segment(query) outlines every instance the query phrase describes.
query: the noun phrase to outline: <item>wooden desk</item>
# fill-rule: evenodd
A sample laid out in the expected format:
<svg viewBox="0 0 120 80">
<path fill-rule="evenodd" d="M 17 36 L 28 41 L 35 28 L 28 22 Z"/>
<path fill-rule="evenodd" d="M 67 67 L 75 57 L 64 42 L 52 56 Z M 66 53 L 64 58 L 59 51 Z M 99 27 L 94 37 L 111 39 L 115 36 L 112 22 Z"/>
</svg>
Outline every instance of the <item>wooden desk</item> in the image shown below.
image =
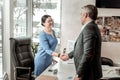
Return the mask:
<svg viewBox="0 0 120 80">
<path fill-rule="evenodd" d="M 53 64 L 46 69 L 41 75 L 41 76 L 38 77 L 40 77 L 43 75 L 51 76 L 55 78 L 53 79 L 51 79 L 51 80 L 73 80 L 74 77 L 76 73 L 75 72 L 76 70 L 75 69 L 74 62 L 73 61 L 69 61 L 65 62 L 61 61 L 59 63 Z M 102 66 L 103 74 L 103 78 L 102 76 L 101 80 L 108 80 L 110 78 L 114 78 L 115 77 L 120 78 L 120 75 L 116 74 L 115 69 L 119 68 L 120 70 L 120 67 L 116 67 Z M 56 70 L 57 68 L 57 74 L 54 74 L 54 70 Z M 45 79 L 46 80 L 50 80 L 50 79 Z M 35 79 L 38 80 L 40 79 Z"/>
</svg>

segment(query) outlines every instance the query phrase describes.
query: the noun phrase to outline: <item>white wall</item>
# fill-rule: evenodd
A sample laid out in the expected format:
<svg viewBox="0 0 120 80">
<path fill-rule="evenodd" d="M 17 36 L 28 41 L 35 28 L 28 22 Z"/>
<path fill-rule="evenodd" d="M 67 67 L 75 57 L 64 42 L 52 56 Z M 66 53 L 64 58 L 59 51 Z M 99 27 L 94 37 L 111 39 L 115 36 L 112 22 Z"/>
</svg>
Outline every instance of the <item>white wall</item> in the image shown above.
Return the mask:
<svg viewBox="0 0 120 80">
<path fill-rule="evenodd" d="M 95 0 L 70 0 L 72 1 L 68 0 L 62 0 L 62 9 L 61 9 L 62 11 L 61 24 L 62 22 L 61 27 L 61 40 L 62 46 L 61 44 L 61 49 L 62 51 L 64 47 L 67 47 L 67 41 L 70 40 L 74 40 L 74 42 L 79 34 L 81 28 L 80 15 L 80 8 L 85 5 L 88 4 L 93 4 L 93 5 L 95 4 Z M 120 52 L 119 54 L 120 50 L 120 43 L 118 42 L 106 42 L 102 43 L 102 56 L 105 56 L 111 58 L 115 63 L 120 61 Z M 120 10 L 118 9 L 105 9 L 101 8 L 103 9 L 98 9 L 98 14 L 99 12 L 98 16 L 120 16 Z"/>
<path fill-rule="evenodd" d="M 61 18 L 62 23 L 61 21 L 62 24 L 61 27 L 62 25 L 61 30 L 61 38 L 62 42 L 61 40 L 62 46 L 61 44 L 62 48 L 60 49 L 63 49 L 63 47 L 66 47 L 67 41 L 68 40 L 75 40 L 76 38 L 79 34 L 80 28 L 81 30 L 80 15 L 80 11 L 81 7 L 87 4 L 87 3 L 94 4 L 94 0 L 71 0 L 73 1 L 66 0 L 62 0 L 62 20 Z"/>
</svg>

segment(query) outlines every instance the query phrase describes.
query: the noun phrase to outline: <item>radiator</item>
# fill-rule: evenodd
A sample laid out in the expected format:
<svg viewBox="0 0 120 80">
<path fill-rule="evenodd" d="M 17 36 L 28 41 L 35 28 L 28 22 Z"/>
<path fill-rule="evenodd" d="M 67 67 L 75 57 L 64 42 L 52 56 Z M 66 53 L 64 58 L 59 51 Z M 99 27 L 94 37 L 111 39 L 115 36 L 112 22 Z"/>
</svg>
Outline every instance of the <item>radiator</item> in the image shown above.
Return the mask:
<svg viewBox="0 0 120 80">
<path fill-rule="evenodd" d="M 9 80 L 8 76 L 9 75 L 5 72 L 3 76 L 3 80 Z"/>
</svg>

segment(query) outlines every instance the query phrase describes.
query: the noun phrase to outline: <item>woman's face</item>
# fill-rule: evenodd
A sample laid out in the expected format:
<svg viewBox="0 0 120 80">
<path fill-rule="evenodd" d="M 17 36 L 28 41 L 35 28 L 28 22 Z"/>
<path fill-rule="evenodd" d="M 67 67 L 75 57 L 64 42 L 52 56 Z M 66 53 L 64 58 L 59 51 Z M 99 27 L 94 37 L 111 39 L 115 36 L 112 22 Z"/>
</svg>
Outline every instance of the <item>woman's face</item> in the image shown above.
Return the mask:
<svg viewBox="0 0 120 80">
<path fill-rule="evenodd" d="M 51 17 L 48 17 L 45 22 L 46 23 L 43 23 L 45 27 L 52 28 L 54 25 L 54 23 Z"/>
</svg>

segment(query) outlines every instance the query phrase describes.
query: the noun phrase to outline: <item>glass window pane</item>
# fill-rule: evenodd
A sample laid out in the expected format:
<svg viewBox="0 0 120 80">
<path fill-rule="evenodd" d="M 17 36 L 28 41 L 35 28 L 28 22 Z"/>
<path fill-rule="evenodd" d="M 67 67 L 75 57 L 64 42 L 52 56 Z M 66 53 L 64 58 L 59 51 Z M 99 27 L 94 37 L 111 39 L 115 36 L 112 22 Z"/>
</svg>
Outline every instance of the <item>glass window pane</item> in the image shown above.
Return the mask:
<svg viewBox="0 0 120 80">
<path fill-rule="evenodd" d="M 26 36 L 26 17 L 27 9 L 26 4 L 26 0 L 15 0 L 14 3 L 14 12 L 13 10 L 14 14 L 14 32 L 13 30 L 14 37 Z"/>
<path fill-rule="evenodd" d="M 58 39 L 58 45 L 56 50 L 59 51 L 60 47 L 59 49 L 60 45 L 60 15 L 61 11 L 60 13 L 61 8 L 60 10 L 61 6 L 60 8 L 61 0 L 33 0 L 33 42 L 39 42 L 39 37 L 38 39 L 39 35 L 39 33 L 42 29 L 43 31 L 43 26 L 41 26 L 41 17 L 46 14 L 52 15 L 51 16 L 53 19 L 55 24 L 54 25 L 54 29 L 56 33 L 56 35 Z"/>
</svg>

